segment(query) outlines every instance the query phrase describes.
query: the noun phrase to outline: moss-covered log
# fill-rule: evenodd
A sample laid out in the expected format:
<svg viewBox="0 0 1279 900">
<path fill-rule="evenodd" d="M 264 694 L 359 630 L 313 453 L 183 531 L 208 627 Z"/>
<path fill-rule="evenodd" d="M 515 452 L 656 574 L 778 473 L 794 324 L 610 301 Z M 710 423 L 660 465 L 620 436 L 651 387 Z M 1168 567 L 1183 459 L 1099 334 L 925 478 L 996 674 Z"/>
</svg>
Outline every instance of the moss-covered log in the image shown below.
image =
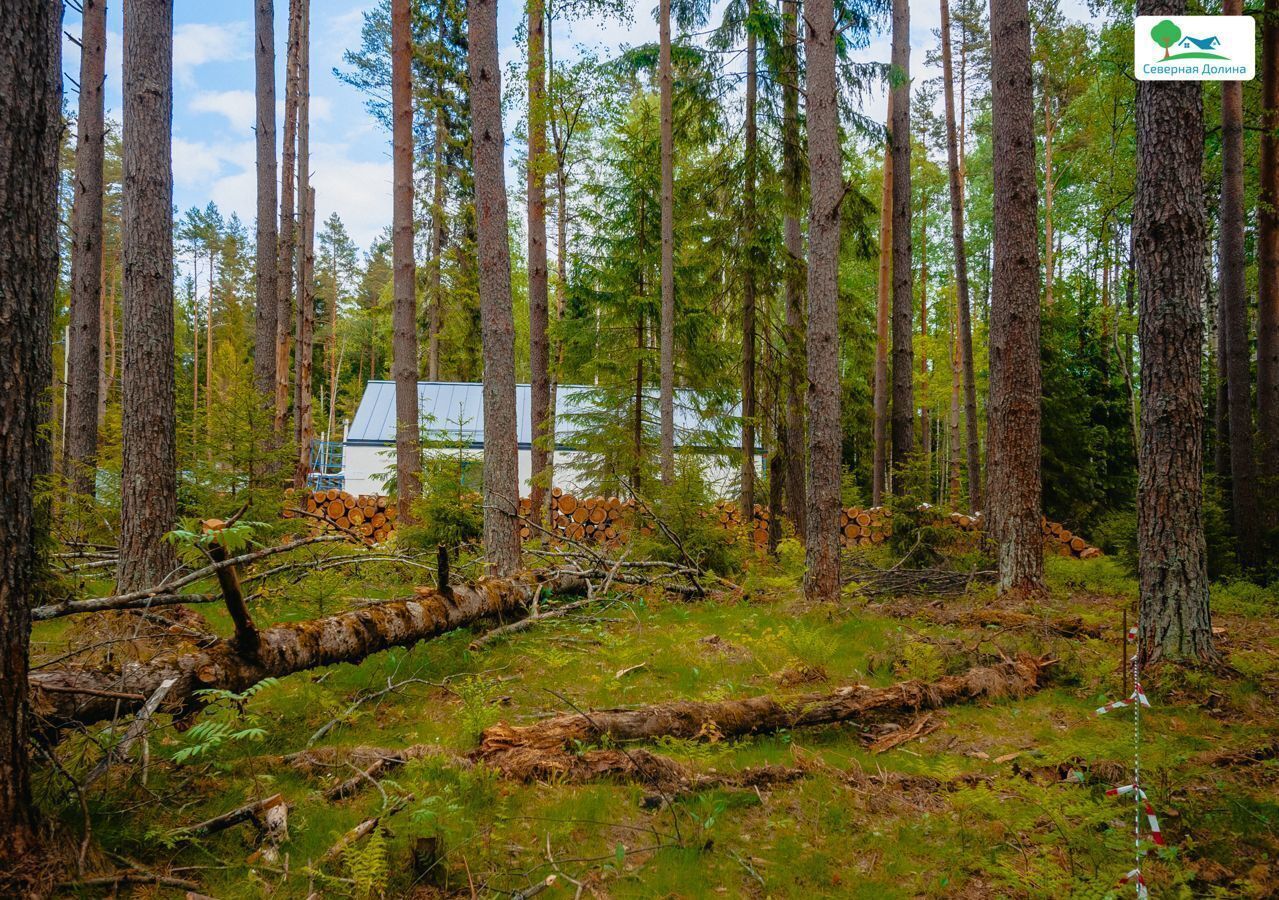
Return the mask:
<svg viewBox="0 0 1279 900">
<path fill-rule="evenodd" d="M 161 711 L 184 713 L 198 707 L 197 690 L 218 689 L 240 692 L 267 677 L 282 677 L 296 672 L 339 663 L 357 663 L 375 653 L 392 647 L 407 646 L 481 620 L 521 612 L 532 600 L 540 582 L 532 574 L 513 579 L 482 579 L 472 584 L 454 587 L 446 594 L 432 588 L 419 588 L 414 598 L 370 605 L 332 616 L 261 629 L 255 655 L 244 655 L 233 638 L 200 649 L 185 645 L 140 662 L 123 660 L 113 667 L 63 667 L 32 672 L 29 679 L 33 709 L 52 727 L 91 723 L 126 714 L 141 706 L 165 679 L 175 679 Z M 584 593 L 586 582 L 578 576 L 556 576 L 541 589 L 556 594 Z"/>
<path fill-rule="evenodd" d="M 907 712 L 978 700 L 1024 696 L 1035 691 L 1050 660 L 1026 658 L 973 668 L 963 674 L 943 677 L 934 682 L 906 681 L 882 689 L 854 684 L 829 693 L 810 693 L 787 697 L 766 696 L 709 702 L 677 701 L 630 709 L 606 709 L 553 717 L 521 728 L 501 723 L 486 729 L 474 757 L 513 777 L 529 779 L 580 775 L 579 769 L 596 765 L 615 766 L 623 752 L 607 750 L 576 754 L 575 748 L 607 740 L 612 743 L 668 737 L 684 739 L 721 739 L 793 728 L 854 721 L 878 714 Z"/>
</svg>

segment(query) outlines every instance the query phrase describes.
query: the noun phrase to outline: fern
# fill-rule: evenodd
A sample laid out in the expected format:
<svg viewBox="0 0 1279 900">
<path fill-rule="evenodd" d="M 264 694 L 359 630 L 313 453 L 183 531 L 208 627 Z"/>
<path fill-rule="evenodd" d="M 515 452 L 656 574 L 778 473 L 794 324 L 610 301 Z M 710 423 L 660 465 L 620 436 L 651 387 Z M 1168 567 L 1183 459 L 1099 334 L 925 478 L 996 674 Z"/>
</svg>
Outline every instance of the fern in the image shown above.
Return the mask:
<svg viewBox="0 0 1279 900">
<path fill-rule="evenodd" d="M 384 830 L 379 827 L 375 829 L 361 845 L 351 844 L 343 851 L 343 860 L 347 875 L 353 881 L 355 896 L 361 898 L 379 897 L 384 894 L 389 878 L 387 846 Z"/>
</svg>

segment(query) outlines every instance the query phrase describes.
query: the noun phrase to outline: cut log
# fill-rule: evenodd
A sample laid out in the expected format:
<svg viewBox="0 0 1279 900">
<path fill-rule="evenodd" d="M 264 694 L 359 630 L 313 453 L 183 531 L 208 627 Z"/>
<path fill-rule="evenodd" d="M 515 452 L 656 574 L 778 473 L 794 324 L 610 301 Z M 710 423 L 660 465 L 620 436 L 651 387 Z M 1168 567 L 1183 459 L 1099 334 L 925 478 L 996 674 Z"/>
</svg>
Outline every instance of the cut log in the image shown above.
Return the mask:
<svg viewBox="0 0 1279 900">
<path fill-rule="evenodd" d="M 572 776 L 584 760 L 573 749 L 607 740 L 613 743 L 669 737 L 694 740 L 707 738 L 724 739 L 791 728 L 854 721 L 878 714 L 913 712 L 966 701 L 1025 696 L 1035 691 L 1052 659 L 1023 657 L 1017 660 L 971 669 L 962 675 L 946 676 L 930 684 L 912 679 L 883 689 L 854 684 L 829 693 L 813 693 L 787 697 L 768 696 L 707 702 L 677 701 L 631 709 L 607 709 L 554 717 L 526 726 L 495 725 L 485 730 L 473 757 L 512 777 L 527 780 Z"/>
<path fill-rule="evenodd" d="M 432 588 L 420 588 L 412 599 L 375 604 L 328 617 L 280 625 L 260 631 L 256 659 L 243 656 L 234 640 L 221 640 L 205 648 L 171 650 L 143 662 L 122 660 L 117 668 L 89 668 L 72 666 L 34 671 L 29 677 L 32 707 L 54 730 L 74 723 L 89 724 L 135 710 L 168 679 L 175 679 L 161 710 L 183 714 L 199 709 L 198 690 L 217 689 L 240 692 L 268 677 L 280 677 L 313 668 L 340 663 L 358 663 L 370 655 L 392 647 L 407 646 L 483 619 L 517 612 L 529 605 L 539 588 L 560 595 L 586 593 L 586 579 L 576 575 L 555 575 L 542 584 L 532 574 L 513 579 L 482 579 L 473 584 L 454 586 L 447 596 Z M 135 700 L 101 696 L 105 690 L 139 697 Z"/>
</svg>

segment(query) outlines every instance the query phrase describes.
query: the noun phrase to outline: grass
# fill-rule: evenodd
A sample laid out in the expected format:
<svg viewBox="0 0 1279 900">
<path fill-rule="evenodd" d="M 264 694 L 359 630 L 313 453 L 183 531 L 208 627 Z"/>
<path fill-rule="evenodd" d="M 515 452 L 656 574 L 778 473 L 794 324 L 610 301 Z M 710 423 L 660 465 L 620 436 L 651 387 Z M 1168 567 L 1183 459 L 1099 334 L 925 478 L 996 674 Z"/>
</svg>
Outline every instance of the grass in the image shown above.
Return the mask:
<svg viewBox="0 0 1279 900">
<path fill-rule="evenodd" d="M 573 897 L 572 879 L 607 897 L 1107 897 L 1132 863 L 1132 807 L 1104 796 L 1105 785 L 1046 778 L 1048 767 L 1130 764 L 1133 732 L 1128 715 L 1096 718 L 1093 708 L 1118 695 L 1119 610 L 1136 595 L 1132 580 L 1115 562 L 1049 559 L 1050 611 L 1106 625 L 1106 640 L 1067 640 L 1025 631 L 959 628 L 891 617 L 883 606 L 854 598 L 836 608 L 804 604 L 793 564 L 745 573 L 749 600 L 727 595 L 689 604 L 636 593 L 618 595 L 589 614 L 550 621 L 476 653 L 467 649 L 472 633 L 458 633 L 347 665 L 292 676 L 252 697 L 244 710 L 266 728 L 262 740 L 235 742 L 183 766 L 169 761 L 189 740 L 170 728 L 154 735 L 147 785 L 123 767 L 94 787 L 89 802 L 97 844 L 151 868 L 196 879 L 211 896 L 428 896 L 509 896 L 555 872 L 560 882 L 543 897 Z M 870 753 L 857 726 L 794 730 L 736 742 L 665 741 L 647 747 L 699 771 L 728 772 L 765 763 L 822 763 L 800 781 L 766 790 L 716 788 L 661 805 L 644 802 L 649 791 L 637 784 L 521 784 L 433 757 L 413 762 L 347 801 L 324 802 L 322 788 L 352 775 L 350 766 L 307 776 L 271 758 L 302 749 L 312 734 L 361 695 L 409 677 L 425 681 L 360 706 L 320 741 L 322 747 L 437 745 L 462 754 L 472 749 L 482 728 L 501 720 L 516 724 L 568 709 L 799 692 L 855 682 L 878 684 L 960 670 L 984 658 L 1021 651 L 1051 654 L 1060 660 L 1052 685 L 1026 700 L 947 708 L 942 729 L 879 756 Z M 1171 846 L 1143 864 L 1154 897 L 1270 895 L 1279 890 L 1279 782 L 1274 761 L 1236 769 L 1207 766 L 1204 754 L 1274 739 L 1279 688 L 1279 599 L 1273 591 L 1228 584 L 1213 594 L 1225 652 L 1237 675 L 1155 675 L 1146 686 L 1156 707 L 1145 716 L 1144 779 Z M 173 830 L 275 791 L 290 799 L 288 866 L 249 865 L 255 829 L 243 825 L 195 844 L 170 845 Z M 389 571 L 269 593 L 256 612 L 261 625 L 340 609 L 344 597 L 394 596 L 405 588 Z M 399 795 L 412 797 L 378 834 L 326 867 L 317 862 L 336 839 Z M 45 772 L 41 802 L 74 841 L 80 830 L 79 806 L 60 780 Z M 410 849 L 422 837 L 438 837 L 446 852 L 429 878 L 414 882 Z M 37 650 L 48 658 L 63 651 L 68 631 L 64 621 L 36 627 Z M 932 788 L 881 782 L 856 773 L 934 778 Z M 217 631 L 230 633 L 220 608 L 200 606 Z M 995 603 L 985 591 L 947 603 Z M 75 768 L 76 739 L 62 745 L 66 763 Z"/>
</svg>

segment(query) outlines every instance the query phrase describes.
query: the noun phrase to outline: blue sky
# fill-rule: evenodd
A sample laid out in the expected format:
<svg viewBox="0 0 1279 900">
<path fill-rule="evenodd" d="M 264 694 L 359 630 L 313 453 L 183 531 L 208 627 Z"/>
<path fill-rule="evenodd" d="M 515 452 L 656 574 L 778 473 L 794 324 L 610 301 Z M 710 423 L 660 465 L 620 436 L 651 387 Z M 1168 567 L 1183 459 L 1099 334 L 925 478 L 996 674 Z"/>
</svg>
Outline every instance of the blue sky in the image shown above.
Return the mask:
<svg viewBox="0 0 1279 900">
<path fill-rule="evenodd" d="M 250 228 L 255 214 L 253 41 L 252 0 L 175 0 L 173 148 L 176 204 L 180 210 L 214 201 L 228 215 L 234 210 Z M 373 5 L 372 0 L 311 0 L 312 41 L 311 142 L 313 180 L 320 222 L 336 209 L 358 244 L 366 248 L 391 217 L 390 136 L 365 111 L 361 94 L 332 75 L 346 49 L 358 46 L 364 11 Z M 585 45 L 606 57 L 623 45 L 656 41 L 657 31 L 652 14 L 656 1 L 640 0 L 632 22 L 589 20 L 555 26 L 556 57 L 571 59 L 575 47 Z M 121 102 L 121 0 L 108 0 L 108 32 L 106 98 L 109 119 L 119 122 Z M 521 53 L 513 40 L 524 6 L 519 0 L 504 0 L 499 7 L 499 45 L 504 67 Z M 932 46 L 938 15 L 936 4 L 917 4 L 911 23 L 914 65 L 922 65 L 924 47 Z M 277 78 L 282 76 L 288 0 L 276 0 Z M 79 69 L 79 47 L 64 37 L 64 72 L 75 78 Z M 861 59 L 887 61 L 887 34 L 878 34 Z M 883 118 L 883 97 L 869 98 L 864 111 L 875 119 Z M 77 37 L 80 30 L 79 16 L 68 8 L 64 28 Z M 1080 0 L 1065 0 L 1067 14 L 1085 17 Z M 718 22 L 725 0 L 715 0 L 711 20 Z M 507 120 L 509 160 L 509 135 L 515 120 Z M 75 86 L 67 81 L 68 95 Z"/>
</svg>

